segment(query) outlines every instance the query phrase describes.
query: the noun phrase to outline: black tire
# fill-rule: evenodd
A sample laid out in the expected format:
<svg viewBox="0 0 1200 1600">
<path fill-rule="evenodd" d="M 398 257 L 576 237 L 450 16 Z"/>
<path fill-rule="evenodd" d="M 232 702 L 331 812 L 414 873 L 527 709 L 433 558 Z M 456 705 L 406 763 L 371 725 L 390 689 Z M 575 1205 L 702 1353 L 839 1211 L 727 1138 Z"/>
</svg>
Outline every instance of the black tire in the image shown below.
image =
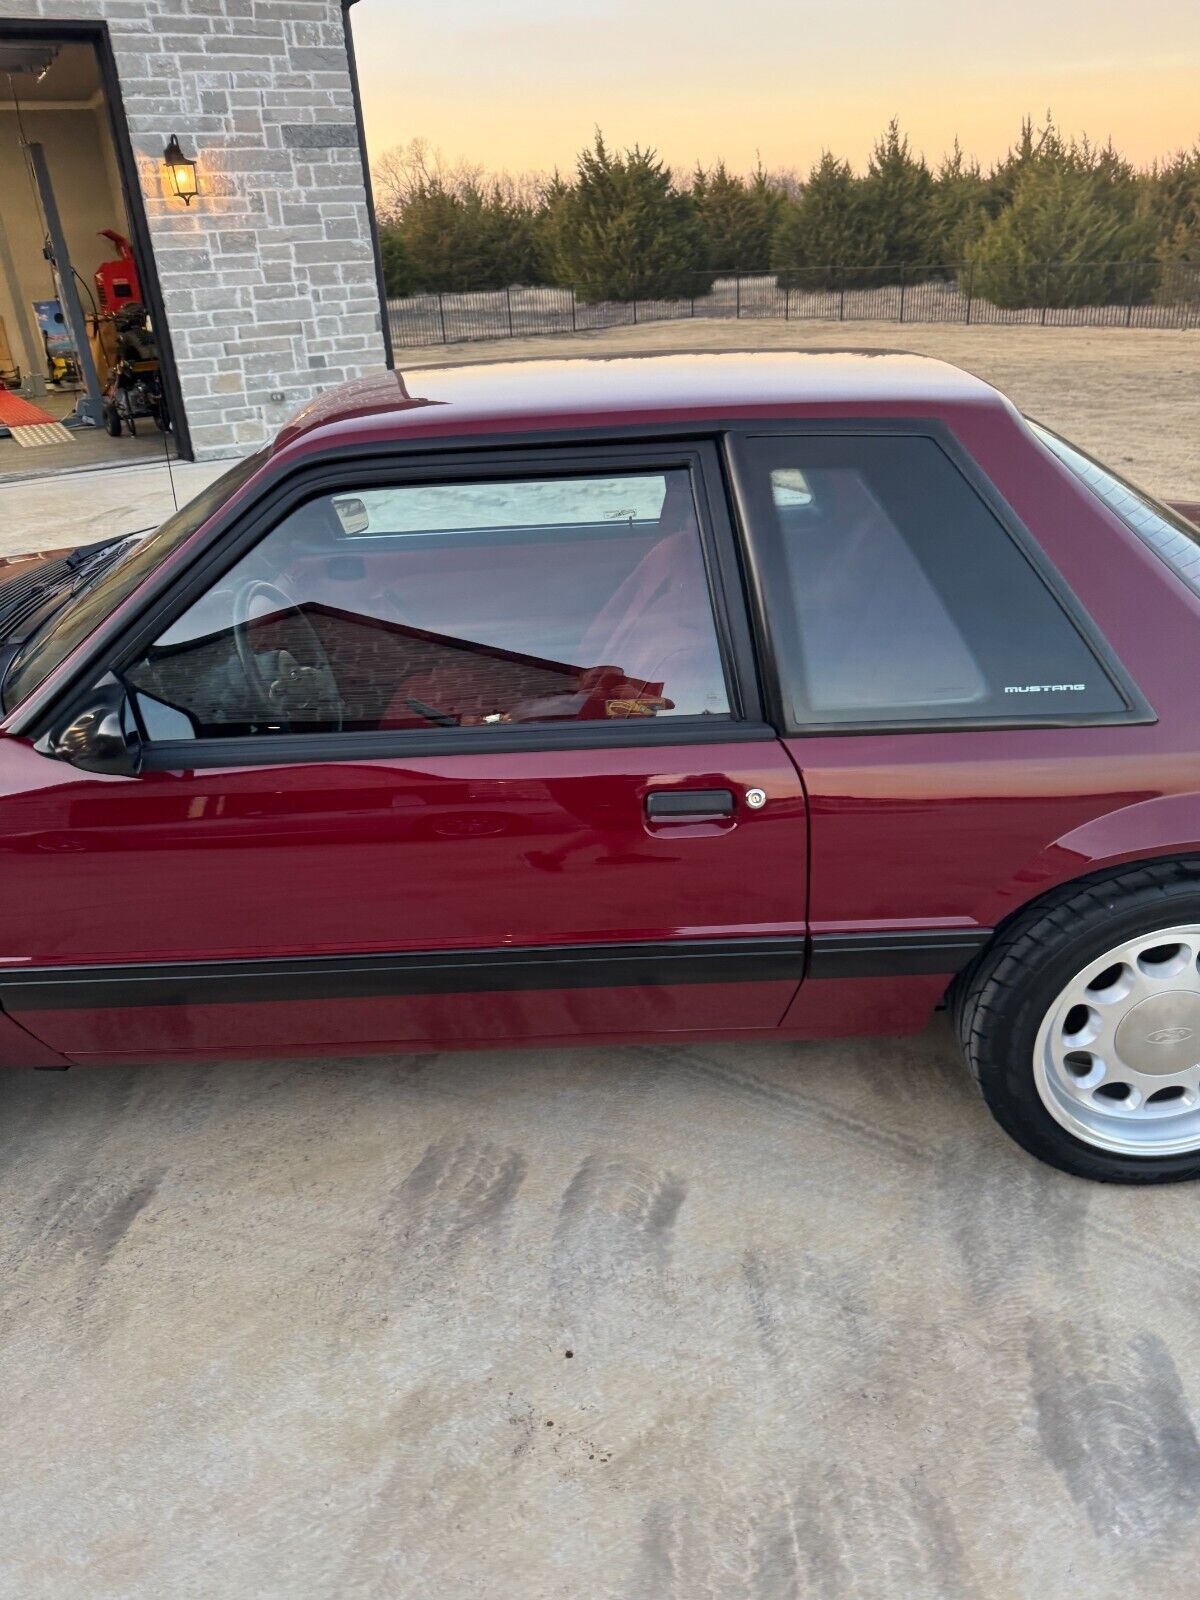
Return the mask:
<svg viewBox="0 0 1200 1600">
<path fill-rule="evenodd" d="M 949 997 L 950 1015 L 968 1065 L 993 1116 L 1018 1144 L 1041 1160 L 1068 1173 L 1100 1181 L 1131 1184 L 1159 1184 L 1200 1178 L 1200 1152 L 1154 1157 L 1122 1155 L 1091 1146 L 1065 1130 L 1043 1105 L 1034 1080 L 1034 1046 L 1044 1016 L 1073 976 L 1121 941 L 1174 926 L 1200 922 L 1200 862 L 1177 860 L 1132 867 L 1068 885 L 1033 904 L 1000 929 L 992 943 L 960 978 Z"/>
<path fill-rule="evenodd" d="M 120 437 L 122 430 L 122 423 L 120 415 L 116 408 L 111 402 L 105 401 L 102 408 L 103 419 L 106 432 L 113 437 Z"/>
</svg>

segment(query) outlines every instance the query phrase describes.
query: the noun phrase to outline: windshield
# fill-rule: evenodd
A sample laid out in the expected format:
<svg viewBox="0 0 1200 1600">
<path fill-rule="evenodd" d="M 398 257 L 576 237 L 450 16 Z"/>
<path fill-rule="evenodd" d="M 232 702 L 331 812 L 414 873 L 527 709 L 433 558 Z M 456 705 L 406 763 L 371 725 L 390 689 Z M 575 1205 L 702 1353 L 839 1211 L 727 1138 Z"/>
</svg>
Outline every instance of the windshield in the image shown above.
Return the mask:
<svg viewBox="0 0 1200 1600">
<path fill-rule="evenodd" d="M 110 614 L 126 599 L 146 576 L 200 527 L 257 470 L 267 456 L 265 450 L 239 461 L 146 537 L 132 540 L 110 564 L 104 565 L 90 578 L 85 572 L 83 584 L 43 621 L 18 650 L 3 681 L 3 709 L 7 713 L 37 688 L 64 659 Z"/>
<path fill-rule="evenodd" d="M 1044 426 L 1026 419 L 1037 438 L 1064 464 L 1174 572 L 1196 593 L 1200 595 L 1200 531 L 1195 526 Z"/>
</svg>

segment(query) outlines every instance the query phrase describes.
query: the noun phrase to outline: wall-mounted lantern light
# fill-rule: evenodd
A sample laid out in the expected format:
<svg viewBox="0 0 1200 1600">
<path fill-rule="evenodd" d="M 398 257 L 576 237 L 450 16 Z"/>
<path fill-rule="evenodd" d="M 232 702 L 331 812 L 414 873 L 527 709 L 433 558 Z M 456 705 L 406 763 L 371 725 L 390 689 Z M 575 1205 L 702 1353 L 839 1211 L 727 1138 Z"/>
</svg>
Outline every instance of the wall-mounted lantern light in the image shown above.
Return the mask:
<svg viewBox="0 0 1200 1600">
<path fill-rule="evenodd" d="M 176 135 L 172 135 L 165 148 L 163 157 L 173 193 L 188 206 L 199 192 L 196 172 L 196 161 L 185 155 L 180 146 Z"/>
</svg>

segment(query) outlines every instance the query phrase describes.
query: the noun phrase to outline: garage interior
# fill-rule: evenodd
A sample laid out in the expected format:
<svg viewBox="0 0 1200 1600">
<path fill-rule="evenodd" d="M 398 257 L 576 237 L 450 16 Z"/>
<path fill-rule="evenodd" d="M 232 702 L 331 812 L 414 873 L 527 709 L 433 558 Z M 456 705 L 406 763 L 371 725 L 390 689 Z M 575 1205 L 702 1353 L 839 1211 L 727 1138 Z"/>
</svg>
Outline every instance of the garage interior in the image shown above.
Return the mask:
<svg viewBox="0 0 1200 1600">
<path fill-rule="evenodd" d="M 153 264 L 138 259 L 103 75 L 95 46 L 81 40 L 0 39 L 0 480 L 158 459 L 175 448 L 159 350 L 146 307 L 146 281 Z"/>
</svg>

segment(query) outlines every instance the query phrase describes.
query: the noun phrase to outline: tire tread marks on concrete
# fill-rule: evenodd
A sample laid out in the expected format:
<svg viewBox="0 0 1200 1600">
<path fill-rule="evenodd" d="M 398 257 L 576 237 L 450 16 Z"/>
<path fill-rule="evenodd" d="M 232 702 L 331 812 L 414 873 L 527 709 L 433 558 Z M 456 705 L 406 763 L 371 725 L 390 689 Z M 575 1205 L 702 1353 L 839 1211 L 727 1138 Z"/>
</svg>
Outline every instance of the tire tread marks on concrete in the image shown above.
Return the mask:
<svg viewBox="0 0 1200 1600">
<path fill-rule="evenodd" d="M 525 1157 L 516 1150 L 491 1143 L 431 1143 L 398 1188 L 390 1209 L 393 1220 L 401 1225 L 410 1239 L 434 1241 L 449 1249 L 461 1244 L 471 1233 L 497 1223 L 511 1205 L 524 1180 L 527 1168 Z"/>
<path fill-rule="evenodd" d="M 1028 1348 L 1038 1429 L 1043 1451 L 1098 1536 L 1115 1541 L 1156 1541 L 1195 1517 L 1200 1504 L 1200 1447 L 1176 1365 L 1167 1346 L 1157 1334 L 1142 1331 L 1123 1344 L 1089 1324 L 1037 1321 L 1031 1326 Z"/>
</svg>

